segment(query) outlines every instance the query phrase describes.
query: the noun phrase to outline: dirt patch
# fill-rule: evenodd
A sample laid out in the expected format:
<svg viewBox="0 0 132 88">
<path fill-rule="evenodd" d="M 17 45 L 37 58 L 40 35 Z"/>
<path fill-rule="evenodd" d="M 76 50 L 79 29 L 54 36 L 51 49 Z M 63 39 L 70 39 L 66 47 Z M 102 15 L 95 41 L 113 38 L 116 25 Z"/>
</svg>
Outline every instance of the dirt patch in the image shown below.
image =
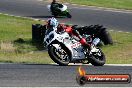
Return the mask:
<svg viewBox="0 0 132 88">
<path fill-rule="evenodd" d="M 0 45 L 0 51 L 11 52 L 15 51 L 15 46 L 14 48 L 13 43 L 9 42 L 1 42 Z"/>
</svg>

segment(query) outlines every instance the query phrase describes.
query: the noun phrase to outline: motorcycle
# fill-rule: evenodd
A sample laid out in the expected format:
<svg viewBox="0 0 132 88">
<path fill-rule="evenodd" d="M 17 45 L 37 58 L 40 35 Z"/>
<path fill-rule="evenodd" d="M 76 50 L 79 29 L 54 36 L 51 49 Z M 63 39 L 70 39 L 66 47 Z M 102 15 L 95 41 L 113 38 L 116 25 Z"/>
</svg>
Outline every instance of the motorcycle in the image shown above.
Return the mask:
<svg viewBox="0 0 132 88">
<path fill-rule="evenodd" d="M 53 27 L 51 28 L 47 30 L 46 30 L 44 39 L 44 43 L 48 50 L 48 53 L 52 60 L 56 63 L 60 65 L 66 66 L 70 63 L 86 63 L 84 62 L 90 63 L 95 66 L 102 66 L 106 63 L 105 62 L 106 59 L 104 54 L 100 48 L 96 46 L 99 42 L 100 41 L 99 38 L 93 38 L 92 35 L 83 35 L 83 37 L 85 37 L 88 42 L 92 44 L 91 48 L 90 50 L 86 48 L 79 42 L 78 38 L 74 35 L 70 35 L 66 32 L 64 31 L 66 30 L 60 31 L 59 30 L 58 32 L 57 27 Z"/>
<path fill-rule="evenodd" d="M 48 10 L 53 14 L 52 15 L 56 16 L 54 17 L 61 16 L 65 16 L 69 18 L 71 18 L 72 17 L 68 10 L 66 5 L 62 4 L 62 6 L 57 8 L 62 12 L 55 11 L 55 13 L 52 13 L 50 8 L 51 8 L 51 5 L 47 5 Z"/>
</svg>

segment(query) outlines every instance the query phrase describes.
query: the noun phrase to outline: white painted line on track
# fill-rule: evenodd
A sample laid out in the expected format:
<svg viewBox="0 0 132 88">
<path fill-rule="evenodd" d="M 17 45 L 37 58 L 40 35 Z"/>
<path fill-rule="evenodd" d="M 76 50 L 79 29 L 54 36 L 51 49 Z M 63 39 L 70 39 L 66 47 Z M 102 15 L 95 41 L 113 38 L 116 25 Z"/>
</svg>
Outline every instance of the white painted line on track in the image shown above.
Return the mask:
<svg viewBox="0 0 132 88">
<path fill-rule="evenodd" d="M 92 6 L 82 5 L 74 4 L 70 4 L 76 7 L 71 7 L 73 8 L 82 9 L 86 9 L 97 10 L 108 11 L 112 12 L 125 13 L 132 13 L 132 10 L 119 9 L 113 8 L 102 7 Z M 82 7 L 81 8 L 81 6 L 82 6 Z"/>
<path fill-rule="evenodd" d="M 115 31 L 113 30 L 108 30 L 111 31 Z"/>
<path fill-rule="evenodd" d="M 14 17 L 23 18 L 30 19 L 36 21 L 41 21 L 45 22 L 45 20 L 38 19 L 30 17 L 25 17 L 12 15 L 8 14 L 0 13 L 1 14 Z M 123 32 L 125 33 L 130 33 L 132 32 Z M 124 31 L 116 31 L 118 32 L 122 32 Z M 67 23 L 60 23 L 62 24 L 66 24 Z M 69 25 L 74 25 L 72 24 L 67 24 Z M 111 30 L 109 31 L 113 31 L 115 30 Z"/>
<path fill-rule="evenodd" d="M 10 15 L 8 14 L 3 14 L 6 15 Z"/>
<path fill-rule="evenodd" d="M 9 15 L 13 17 L 15 15 Z"/>
<path fill-rule="evenodd" d="M 122 31 L 117 31 L 120 32 L 124 32 Z"/>
<path fill-rule="evenodd" d="M 79 63 L 73 64 L 75 63 L 71 63 L 67 66 L 92 66 L 92 64 L 83 64 Z M 106 64 L 103 66 L 132 66 L 132 64 Z M 18 64 L 19 66 L 19 63 L 0 63 L 1 64 Z M 59 65 L 56 63 L 51 63 L 48 65 Z M 25 65 L 21 63 L 20 63 L 20 65 Z M 31 65 L 36 65 L 34 64 L 33 64 Z"/>
<path fill-rule="evenodd" d="M 36 0 L 39 1 L 44 1 L 42 0 Z"/>
<path fill-rule="evenodd" d="M 125 11 L 121 10 L 112 9 L 100 8 L 102 7 L 98 8 L 100 7 L 95 8 L 97 7 L 91 7 L 87 6 L 89 7 L 71 7 L 73 8 L 80 9 L 84 9 L 95 10 L 99 10 L 112 12 L 125 13 L 132 13 L 132 11 L 128 11 L 124 10 Z"/>
<path fill-rule="evenodd" d="M 132 64 L 105 64 L 105 66 L 132 66 Z"/>
<path fill-rule="evenodd" d="M 22 16 L 14 16 L 20 18 Z"/>
<path fill-rule="evenodd" d="M 132 66 L 132 64 L 106 64 L 103 66 Z M 81 65 L 84 66 L 82 65 L 86 66 L 84 65 L 89 66 L 93 66 L 90 64 L 83 64 L 79 63 L 73 64 L 75 63 L 71 63 L 67 66 L 79 66 Z M 50 64 L 53 65 L 57 65 L 59 64 L 53 63 Z"/>
<path fill-rule="evenodd" d="M 39 19 L 35 19 L 33 20 L 39 21 Z"/>
<path fill-rule="evenodd" d="M 72 8 L 85 9 L 99 10 L 108 11 L 114 12 L 127 13 L 132 13 L 132 10 L 119 9 L 111 8 L 104 7 L 90 6 L 85 5 L 71 4 L 66 2 L 66 3 L 63 4 L 70 5 L 76 6 L 77 7 L 72 7 Z M 40 2 L 45 0 L 38 0 L 36 1 L 40 1 Z M 81 6 L 83 7 L 80 7 Z"/>
</svg>

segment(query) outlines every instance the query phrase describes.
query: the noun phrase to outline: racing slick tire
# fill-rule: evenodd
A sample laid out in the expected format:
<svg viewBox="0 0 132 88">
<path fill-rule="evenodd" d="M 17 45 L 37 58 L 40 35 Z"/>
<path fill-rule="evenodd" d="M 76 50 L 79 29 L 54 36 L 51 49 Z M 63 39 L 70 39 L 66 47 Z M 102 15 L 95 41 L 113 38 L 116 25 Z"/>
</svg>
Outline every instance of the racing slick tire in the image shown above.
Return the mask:
<svg viewBox="0 0 132 88">
<path fill-rule="evenodd" d="M 70 56 L 68 50 L 67 51 L 66 47 L 64 47 L 60 44 L 59 44 L 61 48 L 65 53 L 63 53 L 63 56 L 65 54 L 65 58 L 59 56 L 58 53 L 60 54 L 62 52 L 57 51 L 56 47 L 55 47 L 51 44 L 48 48 L 48 53 L 51 58 L 53 61 L 61 66 L 67 66 L 70 62 Z M 64 62 L 64 60 L 65 60 L 65 61 Z"/>
</svg>

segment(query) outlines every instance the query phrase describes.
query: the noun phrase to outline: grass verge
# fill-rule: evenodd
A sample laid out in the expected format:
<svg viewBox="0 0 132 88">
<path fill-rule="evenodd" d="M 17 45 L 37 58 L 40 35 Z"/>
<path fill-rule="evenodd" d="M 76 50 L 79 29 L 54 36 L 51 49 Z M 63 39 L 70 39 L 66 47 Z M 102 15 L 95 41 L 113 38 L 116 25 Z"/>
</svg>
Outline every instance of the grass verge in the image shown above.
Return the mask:
<svg viewBox="0 0 132 88">
<path fill-rule="evenodd" d="M 47 53 L 48 52 L 36 52 L 40 50 L 35 46 L 40 46 L 35 44 L 32 41 L 32 24 L 42 24 L 45 22 L 38 21 L 34 21 L 30 19 L 21 18 L 8 16 L 0 14 L 0 62 L 4 62 L 17 63 L 33 63 L 46 64 L 52 62 L 51 58 L 50 60 Z"/>
<path fill-rule="evenodd" d="M 42 64 L 46 64 L 54 62 L 49 58 L 47 52 L 39 52 L 40 48 L 39 50 L 33 42 L 32 44 L 32 36 L 31 25 L 37 23 L 41 24 L 44 22 L 38 21 L 34 21 L 30 19 L 20 18 L 8 16 L 0 14 L 0 62 L 18 63 L 29 63 Z M 132 33 L 119 32 L 113 31 L 114 32 L 110 32 L 113 38 L 114 42 L 115 42 L 113 46 L 107 45 L 109 46 L 103 46 L 102 48 L 106 56 L 107 62 L 109 64 L 132 64 Z M 19 43 L 18 41 L 19 39 Z M 21 43 L 20 41 L 21 39 Z"/>
<path fill-rule="evenodd" d="M 65 2 L 74 3 L 75 4 L 86 5 L 91 6 L 104 7 L 110 8 L 123 9 L 132 10 L 132 0 L 61 0 L 59 1 Z"/>
<path fill-rule="evenodd" d="M 102 48 L 106 56 L 107 62 L 107 64 L 132 64 L 132 33 L 128 33 L 120 32 L 112 31 L 114 32 L 110 32 L 114 41 L 114 45 L 103 46 Z"/>
</svg>

